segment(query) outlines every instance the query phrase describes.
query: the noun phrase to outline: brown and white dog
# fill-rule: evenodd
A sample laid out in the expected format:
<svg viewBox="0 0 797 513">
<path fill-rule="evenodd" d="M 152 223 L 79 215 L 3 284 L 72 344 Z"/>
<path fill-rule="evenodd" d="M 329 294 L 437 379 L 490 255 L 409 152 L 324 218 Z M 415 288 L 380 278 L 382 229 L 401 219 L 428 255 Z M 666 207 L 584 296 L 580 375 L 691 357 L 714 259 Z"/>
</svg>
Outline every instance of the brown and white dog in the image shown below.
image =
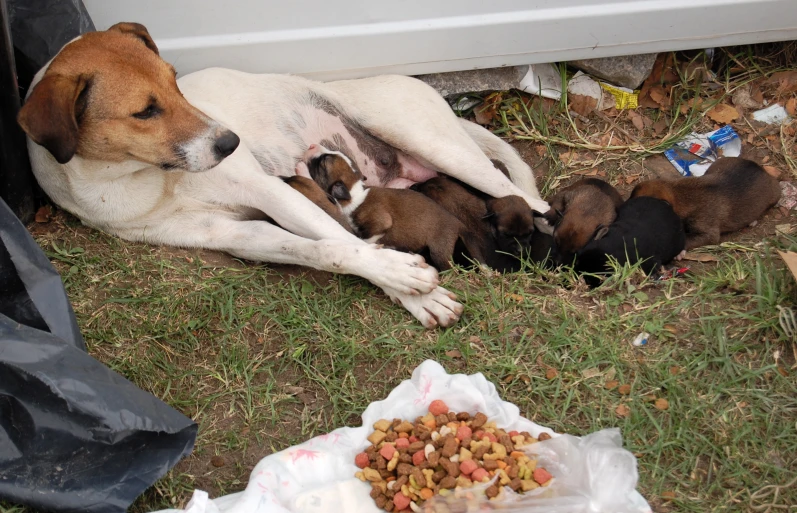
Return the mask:
<svg viewBox="0 0 797 513">
<path fill-rule="evenodd" d="M 366 188 L 361 174 L 353 169 L 353 163 L 345 154 L 314 144 L 307 149 L 305 161 L 312 179 L 331 197 L 335 200 L 357 235 L 368 242 L 377 243 L 402 251 L 429 255 L 431 261 L 439 270 L 449 269 L 458 241 L 462 242 L 470 257 L 479 262 L 483 262 L 484 258 L 478 245 L 471 244 L 465 225 L 445 209 L 424 195 L 412 190 L 381 188 Z"/>
<path fill-rule="evenodd" d="M 739 230 L 754 222 L 779 201 L 781 194 L 779 182 L 755 162 L 737 157 L 725 157 L 719 159 L 709 167 L 703 176 L 683 178 L 673 181 L 653 180 L 637 184 L 630 197 L 650 196 L 668 202 L 679 217 L 683 220 L 686 231 L 685 250 L 719 243 L 721 234 Z"/>
<path fill-rule="evenodd" d="M 478 125 L 457 118 L 443 99 L 432 89 L 416 79 L 393 76 L 323 83 L 285 75 L 256 75 L 214 67 L 176 79 L 174 68 L 159 57 L 158 48 L 143 25 L 122 22 L 105 31 L 88 33 L 67 44 L 36 76 L 18 119 L 29 138 L 28 147 L 34 172 L 41 186 L 55 203 L 79 217 L 86 224 L 129 240 L 221 250 L 249 260 L 304 265 L 327 271 L 358 275 L 383 288 L 394 301 L 399 302 L 427 327 L 453 325 L 463 310 L 452 294 L 439 286 L 436 270 L 426 265 L 421 257 L 381 248 L 355 237 L 279 177 L 291 175 L 310 143 L 319 142 L 348 154 L 370 185 L 405 187 L 439 173 L 451 175 L 493 196 L 519 195 L 541 213 L 549 208 L 539 197 L 532 172 L 511 147 Z M 495 158 L 508 169 L 511 182 L 490 161 Z M 262 221 L 270 216 L 279 226 Z"/>
</svg>

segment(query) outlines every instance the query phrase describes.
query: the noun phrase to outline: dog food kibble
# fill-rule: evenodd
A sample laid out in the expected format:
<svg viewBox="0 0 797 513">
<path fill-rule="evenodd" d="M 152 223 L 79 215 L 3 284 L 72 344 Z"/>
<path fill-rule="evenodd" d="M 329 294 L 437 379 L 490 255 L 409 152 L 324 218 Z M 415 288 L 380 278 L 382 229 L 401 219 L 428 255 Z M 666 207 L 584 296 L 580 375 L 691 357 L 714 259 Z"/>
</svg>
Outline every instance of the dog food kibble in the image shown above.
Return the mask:
<svg viewBox="0 0 797 513">
<path fill-rule="evenodd" d="M 355 476 L 371 484 L 371 496 L 379 508 L 389 512 L 423 512 L 423 504 L 437 495 L 449 495 L 460 489 L 467 489 L 470 496 L 478 495 L 497 500 L 502 499 L 506 486 L 518 494 L 551 484 L 553 476 L 522 451 L 523 447 L 539 441 L 526 432 L 506 431 L 499 428 L 482 413 L 450 412 L 444 401 L 436 400 L 430 404 L 428 414 L 411 422 L 402 419 L 380 420 L 373 425 L 374 431 L 367 439 L 372 444 L 363 452 L 356 455 L 355 464 L 360 469 Z M 550 439 L 550 435 L 543 433 L 538 440 Z"/>
<path fill-rule="evenodd" d="M 428 410 L 433 416 L 437 417 L 441 415 L 447 415 L 449 411 L 448 407 L 444 401 L 440 400 L 433 400 L 429 406 Z"/>
</svg>

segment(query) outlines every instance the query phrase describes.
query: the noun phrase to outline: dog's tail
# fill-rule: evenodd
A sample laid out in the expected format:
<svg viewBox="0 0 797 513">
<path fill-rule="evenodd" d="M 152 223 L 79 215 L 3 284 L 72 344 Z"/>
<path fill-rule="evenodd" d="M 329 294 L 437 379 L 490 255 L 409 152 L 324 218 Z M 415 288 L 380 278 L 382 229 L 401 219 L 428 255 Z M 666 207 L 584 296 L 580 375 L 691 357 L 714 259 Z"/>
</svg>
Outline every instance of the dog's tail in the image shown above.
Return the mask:
<svg viewBox="0 0 797 513">
<path fill-rule="evenodd" d="M 489 159 L 499 161 L 506 169 L 512 182 L 525 192 L 535 198 L 541 198 L 536 186 L 534 176 L 530 168 L 510 145 L 479 125 L 475 123 L 460 118 L 460 122 L 467 133 L 485 154 Z"/>
</svg>

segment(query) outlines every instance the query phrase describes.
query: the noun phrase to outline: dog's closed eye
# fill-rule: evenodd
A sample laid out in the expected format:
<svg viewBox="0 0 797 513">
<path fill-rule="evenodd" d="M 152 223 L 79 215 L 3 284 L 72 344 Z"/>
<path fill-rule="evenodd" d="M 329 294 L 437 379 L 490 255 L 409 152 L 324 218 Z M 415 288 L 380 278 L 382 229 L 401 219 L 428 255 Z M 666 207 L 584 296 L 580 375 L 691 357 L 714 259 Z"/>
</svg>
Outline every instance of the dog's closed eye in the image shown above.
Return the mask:
<svg viewBox="0 0 797 513">
<path fill-rule="evenodd" d="M 146 108 L 141 111 L 132 114 L 132 116 L 138 119 L 145 120 L 150 119 L 158 115 L 161 111 L 154 102 L 151 102 Z"/>
</svg>

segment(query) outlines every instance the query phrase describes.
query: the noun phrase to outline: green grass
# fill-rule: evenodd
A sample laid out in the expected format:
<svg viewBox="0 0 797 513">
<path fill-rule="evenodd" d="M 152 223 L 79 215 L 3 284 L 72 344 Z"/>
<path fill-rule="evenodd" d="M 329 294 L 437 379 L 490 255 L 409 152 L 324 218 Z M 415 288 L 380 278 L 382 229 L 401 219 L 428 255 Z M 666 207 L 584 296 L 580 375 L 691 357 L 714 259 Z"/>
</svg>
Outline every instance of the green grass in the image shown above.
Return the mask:
<svg viewBox="0 0 797 513">
<path fill-rule="evenodd" d="M 261 457 L 337 427 L 357 424 L 366 404 L 383 397 L 427 357 L 439 361 L 449 372 L 482 373 L 497 385 L 502 397 L 518 405 L 525 416 L 556 431 L 580 435 L 606 427 L 620 427 L 627 448 L 639 457 L 640 491 L 662 511 L 746 511 L 751 495 L 766 484 L 786 484 L 797 469 L 797 382 L 793 365 L 794 340 L 784 335 L 778 323 L 778 307 L 794 307 L 795 283 L 769 246 L 709 248 L 720 260 L 680 279 L 656 283 L 631 268 L 622 269 L 600 288 L 590 292 L 570 274 L 535 269 L 505 277 L 455 269 L 444 277 L 444 285 L 457 293 L 467 307 L 461 322 L 446 331 L 426 331 L 361 279 L 320 274 L 280 277 L 280 270 L 257 265 L 211 265 L 202 252 L 171 253 L 70 226 L 38 239 L 63 275 L 91 354 L 195 420 L 201 425 L 195 452 L 144 495 L 131 510 L 138 512 L 184 503 L 195 486 L 219 495 L 243 489 L 251 469 Z M 797 504 L 797 487 L 780 491 L 779 504 Z M 641 330 L 651 333 L 651 343 L 639 349 L 630 343 Z M 628 397 L 604 386 L 609 380 L 632 386 Z M 659 412 L 650 400 L 666 397 L 670 409 Z M 225 457 L 225 467 L 213 468 L 208 461 L 216 454 Z M 621 403 L 630 409 L 627 418 L 615 413 Z M 793 240 L 776 241 L 780 247 L 797 247 Z M 674 501 L 661 501 L 672 492 Z M 1 511 L 23 512 L 8 506 Z"/>
</svg>

